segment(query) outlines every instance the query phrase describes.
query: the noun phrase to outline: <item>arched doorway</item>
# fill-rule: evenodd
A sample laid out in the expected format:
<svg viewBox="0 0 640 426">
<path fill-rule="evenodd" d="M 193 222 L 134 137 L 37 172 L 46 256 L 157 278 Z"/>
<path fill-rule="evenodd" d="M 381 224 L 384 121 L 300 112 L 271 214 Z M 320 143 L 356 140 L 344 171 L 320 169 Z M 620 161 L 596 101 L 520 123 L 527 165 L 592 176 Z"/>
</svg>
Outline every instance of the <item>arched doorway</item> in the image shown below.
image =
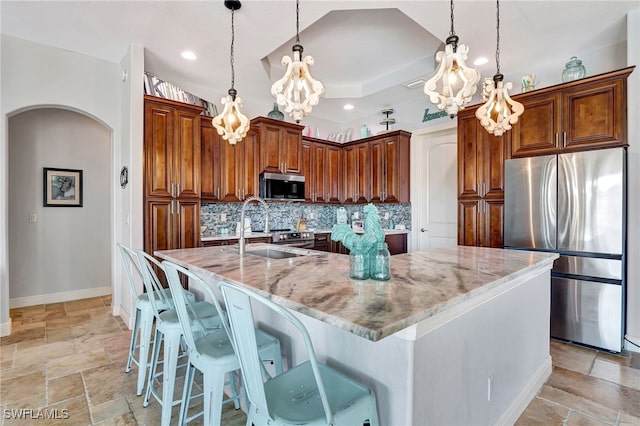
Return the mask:
<svg viewBox="0 0 640 426">
<path fill-rule="evenodd" d="M 81 113 L 61 108 L 38 108 L 22 111 L 11 116 L 8 121 L 9 170 L 8 213 L 8 245 L 10 280 L 10 307 L 25 306 L 111 294 L 112 180 L 112 131 L 100 121 Z M 82 170 L 83 207 L 44 207 L 43 198 L 44 177 L 42 172 L 44 167 Z"/>
</svg>

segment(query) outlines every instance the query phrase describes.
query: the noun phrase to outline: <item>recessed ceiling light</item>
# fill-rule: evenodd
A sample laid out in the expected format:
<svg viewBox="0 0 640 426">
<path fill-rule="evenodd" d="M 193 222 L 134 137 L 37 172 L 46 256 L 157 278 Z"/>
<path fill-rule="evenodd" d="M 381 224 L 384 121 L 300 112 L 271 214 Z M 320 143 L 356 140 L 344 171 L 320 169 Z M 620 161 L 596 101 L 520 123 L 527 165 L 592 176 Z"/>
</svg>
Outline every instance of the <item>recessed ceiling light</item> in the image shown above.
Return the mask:
<svg viewBox="0 0 640 426">
<path fill-rule="evenodd" d="M 476 66 L 484 65 L 484 64 L 488 63 L 488 58 L 484 57 L 480 57 L 476 59 L 473 64 Z"/>
<path fill-rule="evenodd" d="M 185 51 L 180 55 L 185 59 L 189 60 L 193 60 L 197 59 L 197 57 L 195 53 L 191 51 Z"/>
<path fill-rule="evenodd" d="M 352 110 L 354 109 L 354 105 L 350 104 L 346 104 L 342 107 L 346 110 Z"/>
</svg>

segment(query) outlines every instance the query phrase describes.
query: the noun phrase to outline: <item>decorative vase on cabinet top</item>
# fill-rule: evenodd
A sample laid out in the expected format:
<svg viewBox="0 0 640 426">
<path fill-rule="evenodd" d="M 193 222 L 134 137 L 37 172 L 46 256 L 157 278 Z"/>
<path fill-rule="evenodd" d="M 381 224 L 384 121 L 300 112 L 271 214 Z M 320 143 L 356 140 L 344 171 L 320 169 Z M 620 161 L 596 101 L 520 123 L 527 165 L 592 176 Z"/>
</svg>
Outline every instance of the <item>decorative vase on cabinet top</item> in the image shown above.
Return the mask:
<svg viewBox="0 0 640 426">
<path fill-rule="evenodd" d="M 562 74 L 562 81 L 567 82 L 580 79 L 585 77 L 586 70 L 583 64 L 582 66 L 582 61 L 575 56 L 571 57 L 569 62 L 567 62 Z"/>
<path fill-rule="evenodd" d="M 279 110 L 277 102 L 273 104 L 273 109 L 267 114 L 268 118 L 270 118 L 282 121 L 284 120 L 284 114 Z"/>
</svg>

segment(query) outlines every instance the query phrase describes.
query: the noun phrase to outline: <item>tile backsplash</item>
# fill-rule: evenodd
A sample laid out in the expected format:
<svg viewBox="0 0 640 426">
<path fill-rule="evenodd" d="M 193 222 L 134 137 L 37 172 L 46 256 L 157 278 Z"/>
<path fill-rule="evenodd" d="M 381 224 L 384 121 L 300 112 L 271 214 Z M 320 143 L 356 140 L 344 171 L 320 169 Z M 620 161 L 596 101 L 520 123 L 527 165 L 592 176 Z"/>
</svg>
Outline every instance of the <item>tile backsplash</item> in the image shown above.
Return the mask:
<svg viewBox="0 0 640 426">
<path fill-rule="evenodd" d="M 330 230 L 336 222 L 336 212 L 338 207 L 344 207 L 347 211 L 349 219 L 354 211 L 360 212 L 362 218 L 365 204 L 351 205 L 323 205 L 281 202 L 268 202 L 269 208 L 270 229 L 295 229 L 298 217 L 303 216 L 307 222 L 307 228 Z M 201 224 L 207 226 L 206 234 L 216 234 L 220 228 L 227 227 L 232 234 L 241 215 L 242 203 L 201 203 Z M 386 204 L 376 204 L 381 220 L 382 228 L 389 228 L 391 223 L 404 225 L 407 229 L 411 229 L 411 203 Z M 245 212 L 246 216 L 251 218 L 253 231 L 264 229 L 264 211 L 261 205 L 255 202 L 248 205 Z M 226 215 L 226 221 L 221 220 L 223 215 Z"/>
</svg>

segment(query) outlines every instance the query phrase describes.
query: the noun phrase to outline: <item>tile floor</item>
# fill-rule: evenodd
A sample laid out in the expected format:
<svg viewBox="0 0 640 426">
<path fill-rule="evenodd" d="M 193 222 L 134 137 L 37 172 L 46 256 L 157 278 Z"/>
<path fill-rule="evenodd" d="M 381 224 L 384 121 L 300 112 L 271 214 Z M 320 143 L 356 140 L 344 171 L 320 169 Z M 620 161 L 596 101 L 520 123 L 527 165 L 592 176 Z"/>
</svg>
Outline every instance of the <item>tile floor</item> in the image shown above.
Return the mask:
<svg viewBox="0 0 640 426">
<path fill-rule="evenodd" d="M 111 316 L 111 296 L 61 303 L 11 309 L 13 334 L 0 339 L 0 425 L 26 424 L 123 425 L 134 424 L 151 425 L 160 424 L 160 406 L 153 400 L 147 409 L 142 407 L 142 398 L 135 395 L 136 367 L 128 374 L 124 373 L 130 336 L 130 332 L 120 318 Z M 553 372 L 547 383 L 518 420 L 517 425 L 640 425 L 640 353 L 611 354 L 564 343 L 551 341 Z M 234 410 L 229 403 L 224 408 L 222 425 L 244 425 L 246 418 L 240 410 Z M 11 419 L 11 409 L 32 409 L 30 416 L 51 415 L 59 418 L 40 422 L 33 419 L 21 420 Z M 175 407 L 173 421 L 177 418 L 178 407 Z"/>
</svg>

